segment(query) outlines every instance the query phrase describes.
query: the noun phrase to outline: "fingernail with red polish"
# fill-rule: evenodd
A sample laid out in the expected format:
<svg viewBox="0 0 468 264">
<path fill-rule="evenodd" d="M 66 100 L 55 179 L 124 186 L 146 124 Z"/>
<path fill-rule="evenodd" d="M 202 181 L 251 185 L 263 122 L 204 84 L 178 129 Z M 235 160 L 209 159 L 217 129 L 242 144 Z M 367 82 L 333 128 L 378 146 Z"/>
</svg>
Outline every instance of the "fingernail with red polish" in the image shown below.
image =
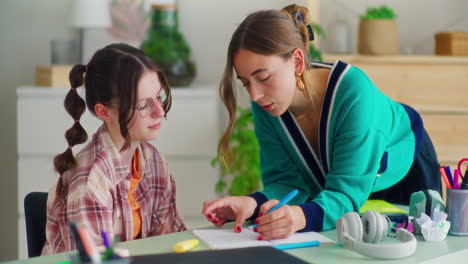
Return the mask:
<svg viewBox="0 0 468 264">
<path fill-rule="evenodd" d="M 211 214 L 207 214 L 209 215 L 207 216 L 210 221 L 214 220 L 213 219 L 213 216 Z"/>
<path fill-rule="evenodd" d="M 260 212 L 258 217 L 261 217 L 265 214 L 263 212 Z"/>
<path fill-rule="evenodd" d="M 218 223 L 218 219 L 214 219 L 213 222 L 213 223 L 217 224 L 215 223 Z"/>
<path fill-rule="evenodd" d="M 235 229 L 236 232 L 240 233 L 241 231 L 241 227 L 240 226 L 236 226 Z"/>
<path fill-rule="evenodd" d="M 254 223 L 258 225 L 259 223 L 258 219 L 256 219 L 255 218 Z"/>
<path fill-rule="evenodd" d="M 258 232 L 258 228 L 254 228 L 254 230 L 253 228 L 254 232 Z"/>
<path fill-rule="evenodd" d="M 262 236 L 258 236 L 257 239 L 258 240 L 263 240 Z"/>
</svg>

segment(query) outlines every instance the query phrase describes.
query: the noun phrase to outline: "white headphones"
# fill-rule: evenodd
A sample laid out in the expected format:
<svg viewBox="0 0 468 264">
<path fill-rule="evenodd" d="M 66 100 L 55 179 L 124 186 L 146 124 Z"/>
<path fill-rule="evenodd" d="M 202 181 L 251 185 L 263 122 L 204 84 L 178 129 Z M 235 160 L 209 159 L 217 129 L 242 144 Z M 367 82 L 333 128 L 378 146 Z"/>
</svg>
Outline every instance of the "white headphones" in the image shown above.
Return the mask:
<svg viewBox="0 0 468 264">
<path fill-rule="evenodd" d="M 383 238 L 387 236 L 388 224 L 386 217 L 375 211 L 370 210 L 365 212 L 361 219 L 356 212 L 348 212 L 342 217 L 338 219 L 336 226 L 337 237 L 344 247 L 365 256 L 381 259 L 396 259 L 408 257 L 414 253 L 417 247 L 417 241 L 413 234 L 406 230 L 399 227 L 396 232 L 396 238 L 403 243 L 401 243 L 378 245 L 374 244 L 384 239 Z"/>
</svg>

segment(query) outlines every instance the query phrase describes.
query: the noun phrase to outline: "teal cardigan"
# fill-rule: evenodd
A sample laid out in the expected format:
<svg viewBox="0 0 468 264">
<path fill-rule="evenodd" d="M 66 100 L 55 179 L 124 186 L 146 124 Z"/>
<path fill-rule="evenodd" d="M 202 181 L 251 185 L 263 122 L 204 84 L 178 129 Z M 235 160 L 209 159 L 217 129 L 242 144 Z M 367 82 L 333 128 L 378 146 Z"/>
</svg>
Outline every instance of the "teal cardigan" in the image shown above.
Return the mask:
<svg viewBox="0 0 468 264">
<path fill-rule="evenodd" d="M 294 188 L 298 188 L 299 194 L 289 203 L 301 206 L 306 217 L 306 226 L 303 231 L 321 231 L 335 228 L 337 219 L 347 212 L 359 210 L 371 193 L 388 188 L 403 179 L 409 170 L 418 151 L 423 128 L 422 121 L 417 112 L 407 106 L 394 101 L 382 93 L 360 69 L 337 60 L 336 64 L 313 63 L 315 67 L 327 67 L 331 69 L 321 112 L 319 128 L 319 144 L 317 154 L 313 151 L 292 114 L 288 111 L 279 117 L 272 116 L 253 101 L 252 104 L 256 135 L 260 145 L 261 174 L 264 190 L 250 195 L 256 199 L 258 205 L 254 217 L 263 203 L 270 199 L 280 199 Z"/>
</svg>

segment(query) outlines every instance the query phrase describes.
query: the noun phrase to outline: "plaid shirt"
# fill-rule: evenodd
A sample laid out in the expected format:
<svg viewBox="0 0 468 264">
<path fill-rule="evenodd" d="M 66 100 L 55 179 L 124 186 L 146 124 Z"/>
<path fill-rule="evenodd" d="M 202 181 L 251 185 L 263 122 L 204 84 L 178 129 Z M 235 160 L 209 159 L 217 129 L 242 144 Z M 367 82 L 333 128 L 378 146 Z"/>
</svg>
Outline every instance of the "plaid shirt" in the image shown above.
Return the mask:
<svg viewBox="0 0 468 264">
<path fill-rule="evenodd" d="M 69 221 L 88 224 L 91 235 L 98 245 L 102 245 L 101 231 L 107 231 L 112 242 L 115 235 L 120 235 L 121 241 L 131 240 L 133 228 L 132 208 L 128 199 L 128 195 L 132 174 L 130 168 L 126 166 L 112 140 L 105 126 L 103 124 L 94 135 L 92 141 L 81 151 L 76 156 L 77 166 L 63 174 L 64 182 L 68 188 L 68 195 L 55 202 L 55 185 L 49 192 L 47 207 L 46 242 L 42 251 L 42 256 L 77 249 L 69 227 Z M 166 162 L 160 154 L 151 144 L 142 141 L 138 146 L 142 178 L 134 193 L 135 198 L 139 204 L 142 220 L 141 238 L 187 230 L 176 208 L 176 188 L 174 180 L 167 170 Z"/>
</svg>

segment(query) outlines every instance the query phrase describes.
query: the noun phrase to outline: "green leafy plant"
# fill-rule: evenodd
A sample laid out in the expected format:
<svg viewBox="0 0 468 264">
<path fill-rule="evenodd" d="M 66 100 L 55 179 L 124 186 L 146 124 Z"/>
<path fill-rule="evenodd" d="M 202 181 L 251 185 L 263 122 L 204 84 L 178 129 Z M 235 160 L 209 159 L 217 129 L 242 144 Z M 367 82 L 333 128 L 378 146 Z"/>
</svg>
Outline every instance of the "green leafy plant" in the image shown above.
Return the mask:
<svg viewBox="0 0 468 264">
<path fill-rule="evenodd" d="M 222 165 L 217 157 L 212 160 L 212 166 L 214 167 L 218 164 L 220 164 L 221 172 L 220 177 L 216 183 L 215 190 L 218 193 L 224 193 L 227 187 L 229 195 L 245 195 L 259 190 L 261 186 L 260 175 L 259 146 L 253 128 L 253 116 L 251 110 L 248 108 L 237 107 L 238 113 L 230 139 L 233 156 L 233 162 L 230 168 L 228 169 Z"/>
<path fill-rule="evenodd" d="M 178 11 L 166 8 L 153 8 L 151 26 L 147 34 L 147 38 L 141 43 L 140 48 L 143 52 L 155 61 L 163 70 L 166 74 L 169 82 L 171 86 L 185 86 L 191 83 L 195 76 L 196 72 L 196 68 L 190 57 L 191 50 L 187 42 L 182 34 L 178 29 Z"/>
<path fill-rule="evenodd" d="M 377 7 L 367 8 L 366 12 L 365 14 L 361 16 L 361 19 L 395 19 L 396 17 L 394 10 L 386 5 L 381 5 L 383 6 Z"/>
<path fill-rule="evenodd" d="M 212 167 L 220 166 L 221 171 L 220 176 L 215 186 L 215 191 L 221 194 L 225 194 L 226 190 L 228 195 L 243 195 L 252 193 L 261 189 L 260 163 L 259 145 L 254 132 L 253 116 L 250 108 L 237 107 L 238 113 L 236 118 L 230 140 L 233 154 L 233 163 L 229 169 L 223 166 L 218 157 L 214 158 L 211 163 Z M 309 49 L 311 60 L 322 61 L 321 52 L 314 45 L 310 44 Z M 325 33 L 320 26 L 316 24 L 312 24 L 315 35 L 325 37 Z"/>
<path fill-rule="evenodd" d="M 320 50 L 317 48 L 311 43 L 310 42 L 309 48 L 309 52 L 311 60 L 313 60 L 322 62 L 323 60 Z M 311 24 L 313 30 L 315 35 L 315 37 L 319 36 L 325 39 L 326 39 L 326 36 L 324 30 L 317 24 Z"/>
</svg>

